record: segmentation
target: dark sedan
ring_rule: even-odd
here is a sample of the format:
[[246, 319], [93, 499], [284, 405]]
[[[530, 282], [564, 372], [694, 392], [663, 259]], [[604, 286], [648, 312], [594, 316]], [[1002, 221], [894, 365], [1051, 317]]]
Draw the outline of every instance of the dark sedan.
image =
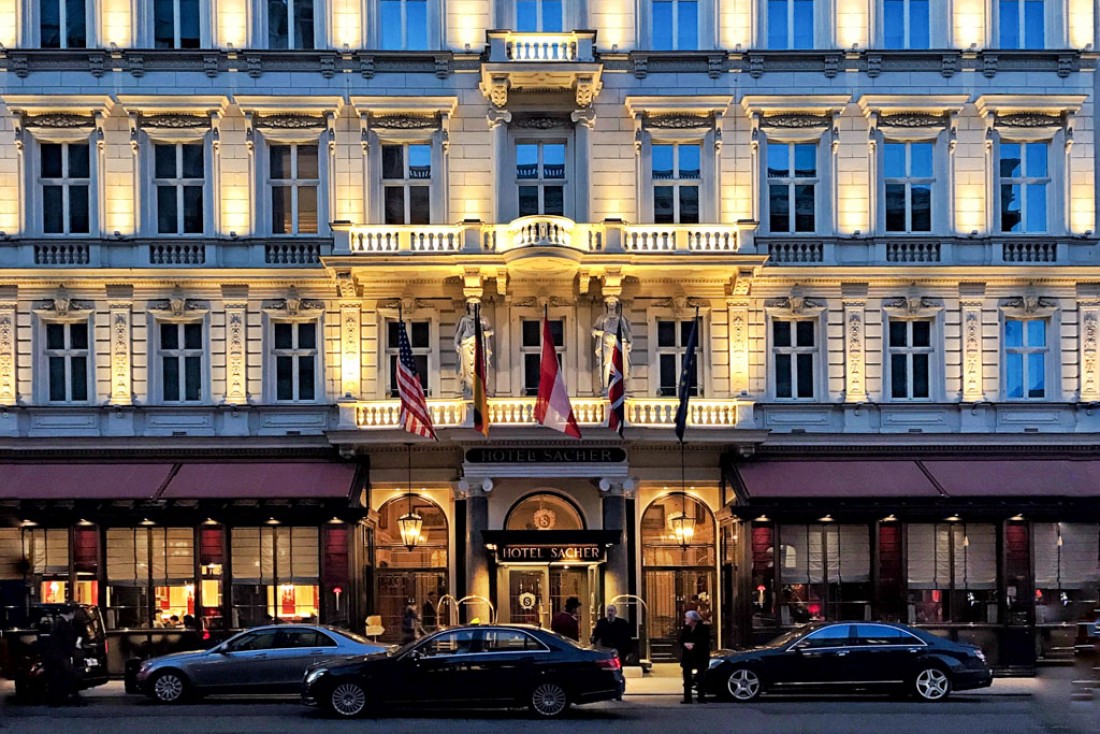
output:
[[351, 718], [381, 704], [453, 707], [528, 707], [536, 716], [550, 718], [562, 715], [570, 705], [622, 698], [625, 685], [620, 663], [614, 650], [585, 647], [551, 632], [534, 627], [515, 625], [457, 627], [441, 631], [388, 653], [367, 656], [353, 661], [331, 661], [310, 667], [303, 682], [303, 703], [319, 705], [338, 717]]
[[836, 691], [840, 692], [881, 690], [908, 693], [923, 701], [941, 701], [953, 690], [967, 690], [991, 686], [993, 675], [981, 650], [973, 645], [952, 642], [925, 631], [898, 624], [871, 622], [837, 622], [806, 626], [779, 636], [763, 647], [741, 652], [713, 655], [705, 680], [708, 691], [720, 697], [746, 702], [768, 692]]

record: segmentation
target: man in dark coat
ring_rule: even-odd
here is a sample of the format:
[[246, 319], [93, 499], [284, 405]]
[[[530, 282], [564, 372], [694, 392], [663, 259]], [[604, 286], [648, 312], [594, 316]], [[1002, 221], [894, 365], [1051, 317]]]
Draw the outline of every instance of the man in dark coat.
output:
[[578, 611], [581, 605], [580, 599], [574, 596], [568, 598], [565, 603], [564, 611], [557, 613], [551, 620], [551, 631], [572, 639], [579, 641], [579, 618]]
[[77, 635], [70, 618], [63, 615], [56, 615], [42, 646], [42, 659], [50, 705], [55, 706], [68, 701], [69, 697], [77, 695], [76, 679], [73, 661], [77, 643]]
[[629, 623], [625, 620], [617, 616], [617, 608], [613, 605], [609, 605], [606, 610], [606, 616], [597, 622], [591, 638], [591, 643], [615, 649], [621, 662], [625, 664], [626, 656], [629, 650], [631, 638], [631, 631]]
[[698, 611], [690, 610], [685, 613], [685, 625], [681, 631], [679, 640], [681, 657], [680, 664], [682, 669], [684, 697], [682, 704], [692, 704], [692, 687], [697, 689], [699, 703], [706, 703], [703, 680], [709, 664], [710, 640], [710, 627], [703, 620]]

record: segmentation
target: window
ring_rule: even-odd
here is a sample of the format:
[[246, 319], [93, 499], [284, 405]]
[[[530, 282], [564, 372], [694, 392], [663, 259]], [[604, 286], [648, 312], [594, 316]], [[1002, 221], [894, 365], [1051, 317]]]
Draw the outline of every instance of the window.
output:
[[419, 645], [416, 649], [419, 654], [426, 657], [433, 657], [472, 653], [475, 634], [473, 630], [457, 630], [439, 634]]
[[[521, 352], [523, 356], [524, 382], [524, 396], [534, 396], [538, 394], [540, 375], [542, 340], [542, 320], [523, 320], [521, 324], [522, 331]], [[552, 337], [560, 366], [564, 349], [564, 321], [559, 319], [549, 321]]]
[[[685, 353], [695, 321], [691, 320], [678, 321], [658, 320], [656, 325], [657, 331], [657, 355], [659, 370], [659, 395], [664, 396], [676, 396]], [[699, 392], [699, 366], [701, 359], [698, 353], [700, 339], [697, 334], [697, 351], [689, 392], [690, 396], [697, 396]]]
[[767, 9], [767, 30], [768, 48], [773, 50], [792, 49], [810, 49], [814, 47], [814, 0], [768, 0]]
[[380, 29], [381, 35], [380, 45], [383, 50], [424, 50], [429, 47], [428, 24], [428, 0], [379, 0]]
[[335, 641], [327, 635], [318, 631], [307, 629], [282, 629], [277, 631], [275, 642], [275, 647], [280, 649], [299, 648], [337, 647]]
[[192, 144], [158, 144], [154, 146], [154, 183], [156, 187], [157, 229], [158, 234], [202, 234], [204, 230], [204, 216], [203, 193], [205, 170], [204, 146], [200, 143]]
[[1045, 0], [998, 0], [999, 46], [1004, 49], [1042, 49], [1045, 45]]
[[[265, 617], [280, 621], [300, 622], [317, 616], [319, 611], [320, 535], [317, 527], [233, 527], [231, 533], [233, 627], [248, 627], [263, 623]], [[275, 645], [273, 640], [267, 647]]]
[[997, 623], [997, 555], [996, 526], [988, 524], [941, 523], [937, 524], [911, 524], [906, 527], [906, 544], [909, 599], [908, 618], [909, 624], [970, 623]]
[[200, 32], [200, 7], [199, 0], [154, 0], [153, 13], [154, 35], [154, 47], [160, 49], [196, 49], [201, 47]]
[[167, 402], [196, 402], [202, 399], [202, 364], [205, 351], [203, 344], [203, 323], [163, 323], [159, 325], [162, 401]]
[[697, 0], [652, 0], [652, 28], [651, 40], [653, 50], [697, 50], [699, 46], [699, 4]]
[[318, 234], [318, 207], [319, 167], [318, 146], [314, 144], [278, 144], [270, 146], [269, 184], [271, 195], [272, 234]]
[[890, 319], [888, 331], [888, 347], [890, 363], [890, 389], [892, 399], [926, 399], [930, 397], [930, 360], [932, 352], [931, 338], [932, 322], [925, 320], [912, 320]]
[[40, 177], [43, 232], [47, 234], [89, 234], [90, 227], [90, 145], [86, 143], [41, 143], [40, 148]]
[[267, 630], [263, 631], [251, 633], [235, 640], [226, 648], [233, 652], [253, 652], [257, 651], [270, 650], [275, 648], [276, 630]]
[[1046, 331], [1048, 322], [1044, 319], [1006, 319], [1004, 335], [1005, 367], [1005, 396], [1010, 399], [1042, 399], [1046, 397], [1045, 387], [1046, 375], [1046, 358], [1048, 350]]
[[266, 0], [268, 31], [268, 49], [314, 49], [314, 0]]
[[813, 399], [815, 395], [816, 323], [810, 320], [787, 320], [773, 319], [772, 324], [773, 365], [775, 378], [775, 397], [782, 399]]
[[276, 401], [314, 401], [316, 396], [316, 382], [318, 350], [317, 345], [317, 332], [318, 326], [316, 322], [279, 322], [274, 324], [274, 349], [276, 381]]
[[[430, 338], [430, 321], [407, 321], [406, 324], [409, 341], [420, 382], [426, 396], [429, 395], [428, 378], [429, 374]], [[398, 343], [399, 322], [390, 320], [387, 324], [387, 344], [386, 351], [388, 356], [389, 372], [389, 396], [394, 397], [399, 395], [397, 384], [397, 365], [399, 357]]]
[[767, 148], [767, 168], [769, 199], [769, 226], [772, 233], [797, 232], [813, 232], [815, 228], [815, 188], [817, 181], [817, 143], [770, 143]]
[[1070, 623], [1087, 618], [1097, 605], [1100, 587], [1100, 527], [1096, 524], [1060, 523], [1032, 523], [1030, 528], [1034, 555], [1035, 612], [1037, 623]]
[[697, 144], [653, 144], [652, 149], [652, 166], [654, 222], [659, 224], [670, 223], [699, 223], [699, 199], [701, 172], [701, 146]]
[[429, 144], [382, 145], [382, 173], [384, 193], [384, 220], [386, 224], [428, 224], [430, 220], [430, 201], [432, 174], [431, 156], [432, 150]]
[[195, 599], [194, 530], [190, 528], [170, 528], [138, 527], [106, 530], [107, 591], [106, 622], [108, 628], [145, 628], [174, 624], [170, 617], [175, 616], [180, 620], [194, 609]]
[[927, 49], [931, 47], [930, 36], [930, 0], [883, 0], [883, 46], [888, 49]]
[[89, 398], [89, 324], [85, 321], [69, 323], [47, 323], [45, 327], [46, 347], [45, 354], [48, 364], [48, 402], [64, 403], [69, 402], [86, 402]]
[[87, 44], [87, 15], [86, 0], [39, 0], [39, 16], [40, 48], [85, 48]]
[[924, 642], [913, 635], [901, 629], [882, 625], [866, 624], [855, 625], [856, 644], [863, 645], [878, 646], [893, 645], [926, 646]]
[[515, 30], [521, 32], [562, 32], [564, 28], [564, 0], [515, 0]]
[[519, 216], [524, 216], [541, 214], [564, 216], [564, 195], [566, 179], [566, 168], [565, 164], [566, 148], [565, 143], [516, 143], [517, 180], [519, 203]]
[[491, 629], [485, 631], [482, 645], [484, 652], [521, 652], [546, 651], [546, 647], [525, 632], [514, 630]]
[[871, 579], [870, 529], [865, 524], [785, 524], [779, 526], [779, 574], [781, 591], [779, 613], [781, 626], [820, 620], [866, 619], [870, 618]]
[[934, 144], [930, 142], [911, 143], [887, 142], [883, 145], [885, 192], [885, 206], [886, 232], [930, 232], [932, 228], [932, 214], [933, 156]]
[[798, 645], [809, 648], [828, 648], [845, 646], [849, 645], [851, 625], [835, 625], [817, 631], [804, 638]]
[[999, 147], [1000, 227], [1002, 232], [1047, 232], [1047, 223], [1049, 174], [1048, 165], [1048, 144], [1044, 142], [1002, 142]]

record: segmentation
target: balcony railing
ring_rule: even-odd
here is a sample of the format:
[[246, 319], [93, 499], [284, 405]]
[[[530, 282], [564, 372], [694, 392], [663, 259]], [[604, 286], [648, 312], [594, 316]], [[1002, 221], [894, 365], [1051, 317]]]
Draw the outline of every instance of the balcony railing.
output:
[[560, 33], [548, 33], [501, 31], [489, 31], [490, 62], [544, 63], [594, 62], [594, 33], [590, 31], [580, 31]]
[[353, 227], [348, 232], [348, 250], [356, 254], [407, 252], [434, 253], [453, 252], [462, 249], [465, 226], [461, 225], [381, 225]]

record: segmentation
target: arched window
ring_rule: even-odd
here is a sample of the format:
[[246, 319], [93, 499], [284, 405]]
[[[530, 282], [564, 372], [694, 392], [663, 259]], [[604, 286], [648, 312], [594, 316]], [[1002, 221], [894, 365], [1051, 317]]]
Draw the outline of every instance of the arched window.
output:
[[[713, 565], [715, 560], [715, 525], [713, 515], [703, 503], [682, 493], [673, 493], [658, 499], [649, 505], [642, 517], [641, 538], [643, 549], [643, 563], [647, 565], [670, 566], [686, 566]], [[692, 534], [687, 549], [683, 545], [677, 520], [683, 514], [695, 520]]]
[[561, 496], [552, 493], [542, 492], [525, 497], [513, 506], [509, 512], [505, 522], [505, 530], [585, 530], [584, 520], [579, 511], [570, 501]]

